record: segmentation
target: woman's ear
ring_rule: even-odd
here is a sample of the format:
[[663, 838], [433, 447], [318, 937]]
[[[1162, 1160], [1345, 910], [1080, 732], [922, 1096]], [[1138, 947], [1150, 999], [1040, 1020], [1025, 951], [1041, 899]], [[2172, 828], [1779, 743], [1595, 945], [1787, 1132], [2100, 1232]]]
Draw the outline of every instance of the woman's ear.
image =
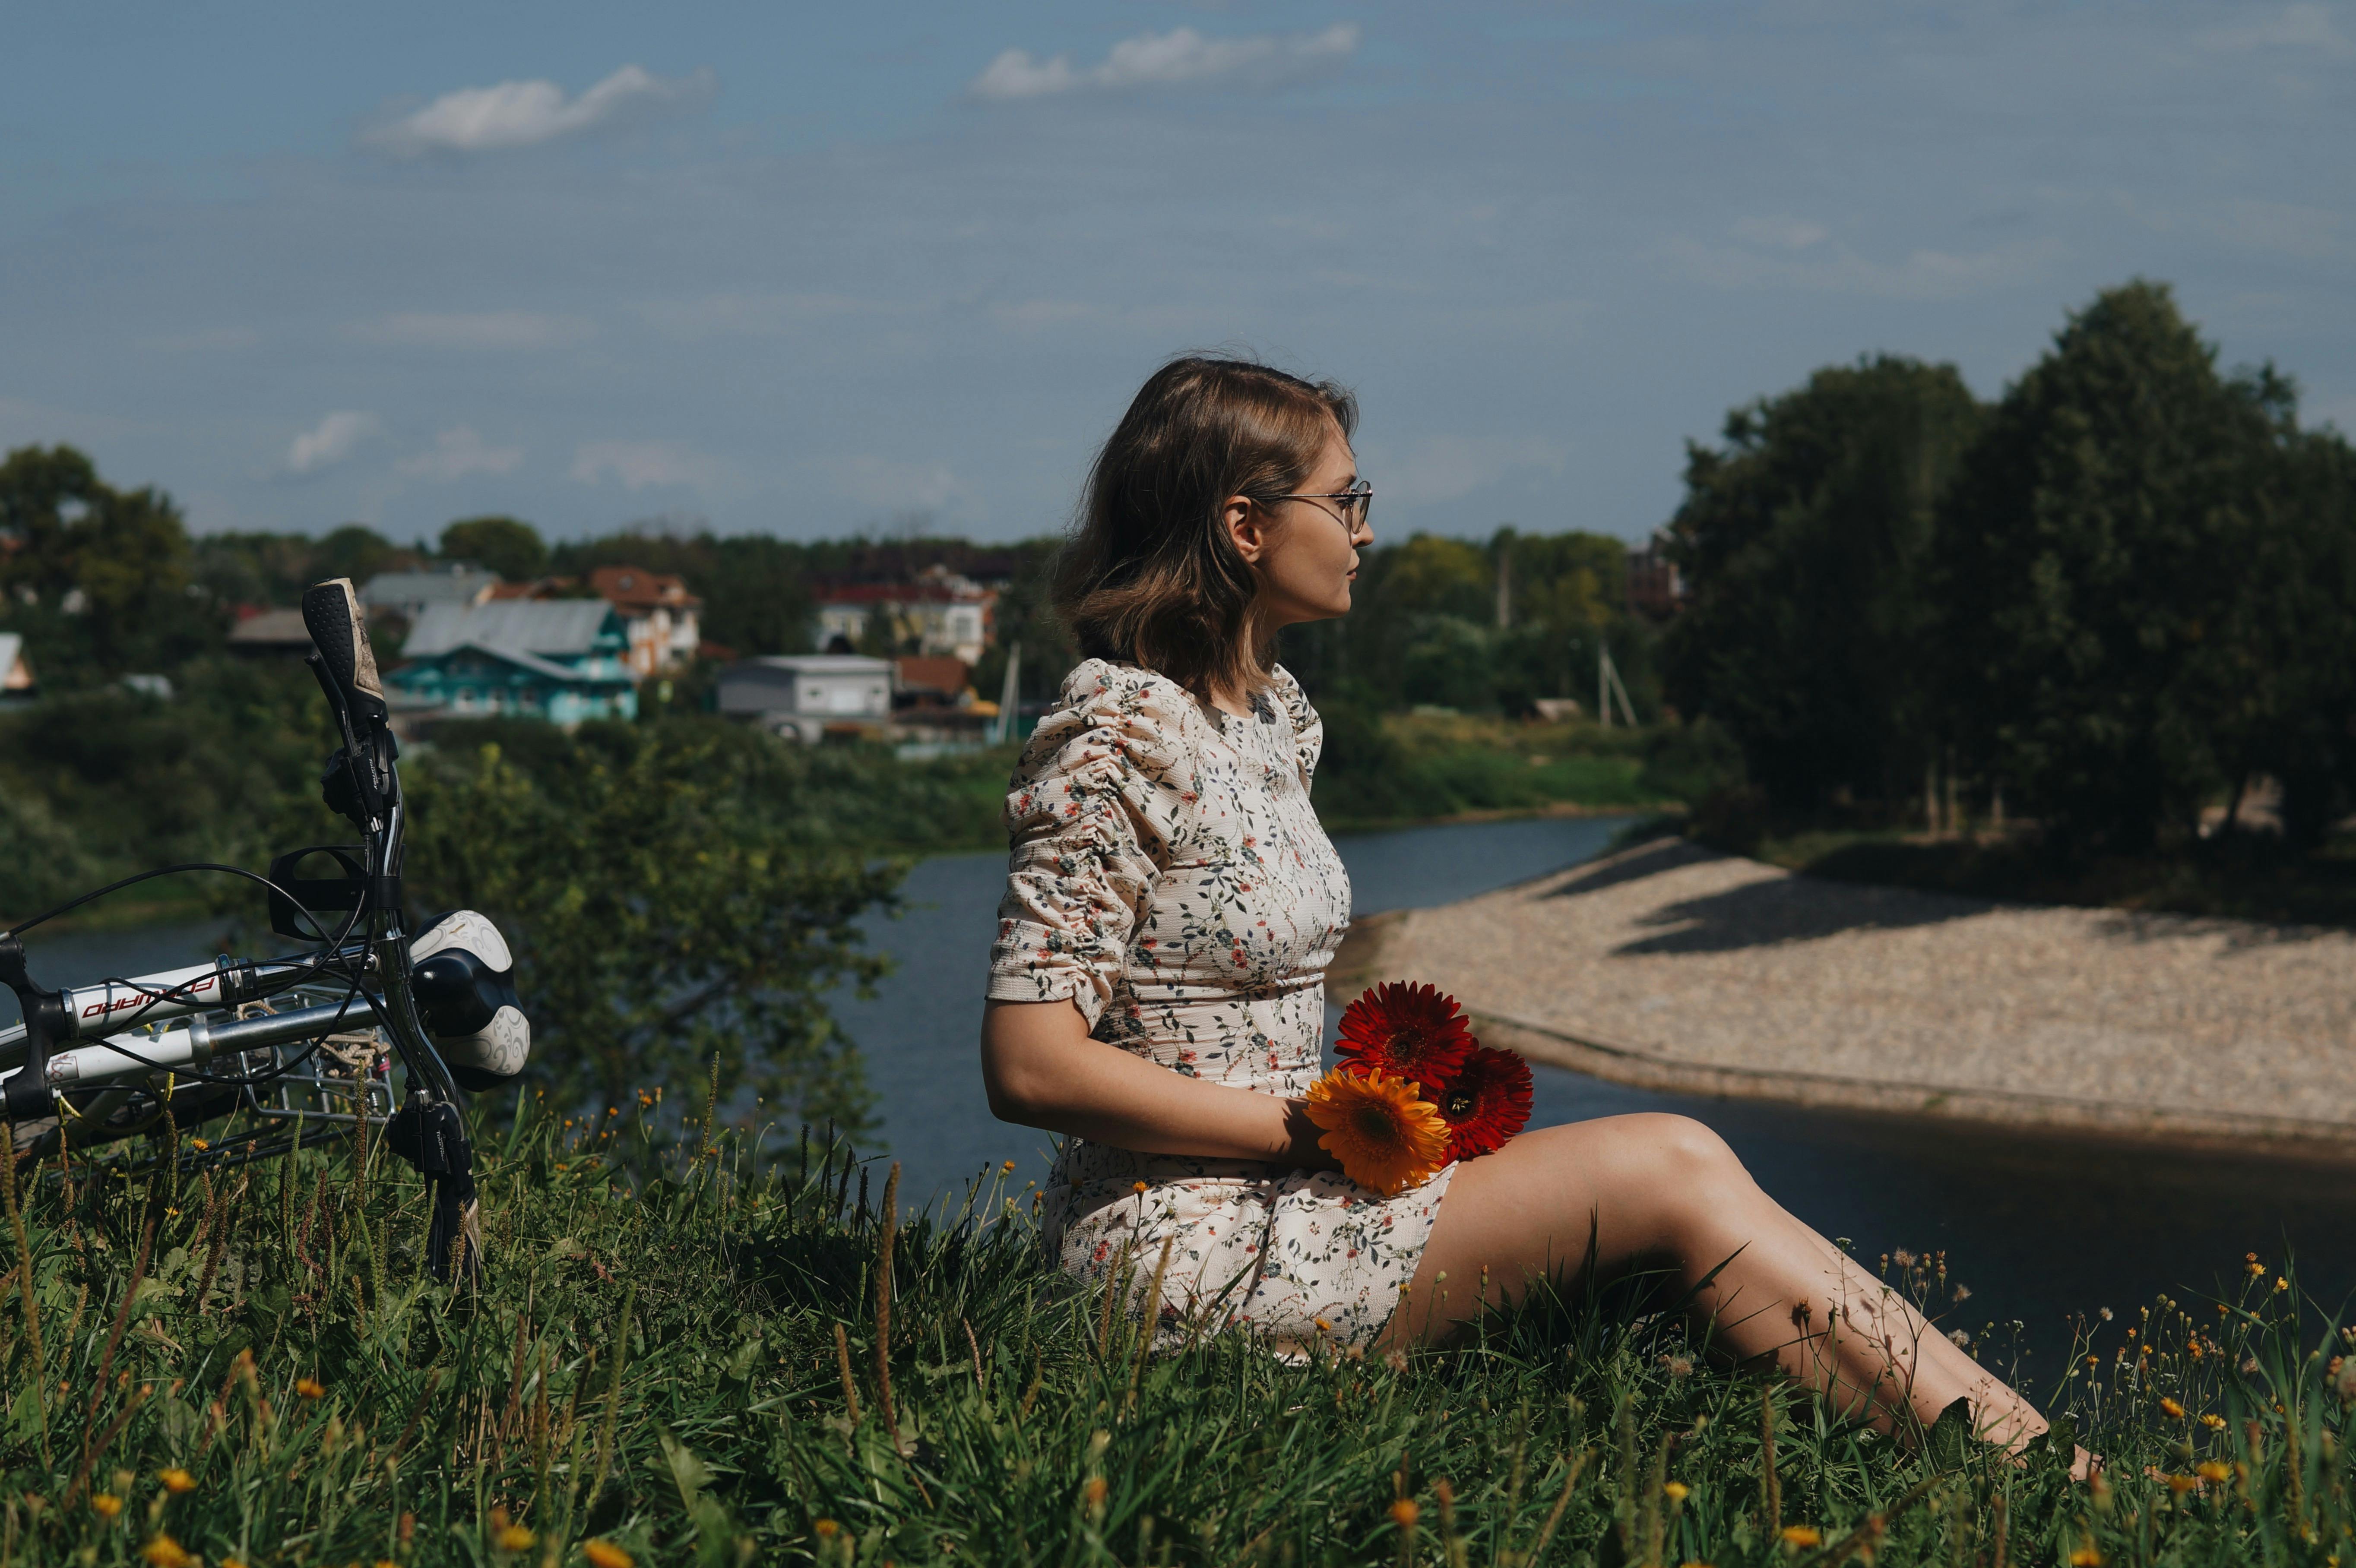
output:
[[1248, 564], [1256, 565], [1269, 543], [1267, 514], [1248, 496], [1235, 496], [1228, 498], [1222, 507], [1221, 520], [1238, 553]]

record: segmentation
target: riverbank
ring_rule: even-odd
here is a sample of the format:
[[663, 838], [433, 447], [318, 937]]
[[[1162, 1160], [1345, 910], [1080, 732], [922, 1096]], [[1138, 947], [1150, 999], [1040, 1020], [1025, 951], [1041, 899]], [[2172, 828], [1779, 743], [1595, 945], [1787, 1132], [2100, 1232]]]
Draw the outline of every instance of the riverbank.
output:
[[1490, 1040], [1539, 1060], [1637, 1087], [2014, 1127], [2053, 1134], [2356, 1164], [2356, 1006], [2345, 985], [2356, 964], [2356, 934], [2320, 928], [2091, 909], [2043, 907], [1813, 878], [1665, 838], [1473, 900], [1365, 922], [1336, 966], [1342, 990], [1379, 978], [1428, 979], [1458, 995]]

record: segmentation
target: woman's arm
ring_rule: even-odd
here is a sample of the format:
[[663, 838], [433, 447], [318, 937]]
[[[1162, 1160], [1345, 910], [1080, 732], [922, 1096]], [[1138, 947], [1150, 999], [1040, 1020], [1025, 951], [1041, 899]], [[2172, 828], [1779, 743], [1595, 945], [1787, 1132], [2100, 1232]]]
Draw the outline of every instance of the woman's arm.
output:
[[981, 1036], [982, 1068], [991, 1109], [999, 1118], [1143, 1153], [1264, 1160], [1306, 1169], [1339, 1169], [1339, 1164], [1318, 1145], [1319, 1130], [1307, 1117], [1302, 1102], [1194, 1079], [1090, 1038], [1088, 1023], [1073, 1002], [989, 1002]]

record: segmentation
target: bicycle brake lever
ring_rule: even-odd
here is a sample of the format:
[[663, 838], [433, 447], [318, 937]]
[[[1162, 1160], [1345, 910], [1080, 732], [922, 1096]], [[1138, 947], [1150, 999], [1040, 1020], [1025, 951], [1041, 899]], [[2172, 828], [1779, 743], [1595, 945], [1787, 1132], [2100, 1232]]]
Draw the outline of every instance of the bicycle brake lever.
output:
[[0, 935], [0, 981], [16, 995], [24, 1022], [26, 1056], [22, 1066], [6, 1079], [4, 1091], [0, 1091], [0, 1112], [12, 1125], [49, 1115], [53, 1108], [48, 1072], [49, 1045], [68, 1030], [61, 993], [38, 987], [29, 977], [21, 938], [12, 932]]

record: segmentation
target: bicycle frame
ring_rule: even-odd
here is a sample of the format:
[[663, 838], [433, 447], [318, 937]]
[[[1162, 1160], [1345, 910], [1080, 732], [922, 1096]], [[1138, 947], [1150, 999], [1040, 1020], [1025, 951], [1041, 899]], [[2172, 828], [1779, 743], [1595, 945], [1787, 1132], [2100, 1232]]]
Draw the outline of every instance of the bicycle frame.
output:
[[[348, 578], [306, 590], [301, 607], [316, 649], [306, 658], [335, 717], [340, 741], [322, 782], [326, 800], [365, 836], [364, 860], [332, 907], [349, 912], [337, 932], [305, 908], [301, 911], [326, 942], [315, 952], [258, 962], [229, 961], [52, 991], [31, 980], [19, 934], [0, 932], [0, 982], [16, 992], [25, 1022], [0, 1034], [0, 1066], [16, 1066], [0, 1083], [0, 1116], [14, 1125], [57, 1118], [61, 1135], [72, 1120], [91, 1121], [93, 1108], [160, 1089], [167, 1104], [184, 1072], [193, 1083], [237, 1084], [250, 1107], [270, 1119], [300, 1123], [383, 1123], [391, 1148], [423, 1174], [435, 1200], [427, 1262], [437, 1279], [469, 1274], [480, 1264], [480, 1229], [459, 1086], [426, 1029], [412, 984], [411, 933], [401, 902], [405, 816], [388, 710], [362, 614]], [[390, 1057], [402, 1063], [407, 1093], [399, 1112], [391, 1112]], [[274, 899], [302, 907], [277, 875], [268, 880]], [[292, 996], [305, 1005], [273, 1011], [268, 1004]], [[70, 1095], [96, 1088], [97, 1099], [78, 1105]], [[237, 1066], [228, 1076], [203, 1071], [224, 1061]], [[265, 1086], [276, 1103], [265, 1106], [255, 1090]]]

